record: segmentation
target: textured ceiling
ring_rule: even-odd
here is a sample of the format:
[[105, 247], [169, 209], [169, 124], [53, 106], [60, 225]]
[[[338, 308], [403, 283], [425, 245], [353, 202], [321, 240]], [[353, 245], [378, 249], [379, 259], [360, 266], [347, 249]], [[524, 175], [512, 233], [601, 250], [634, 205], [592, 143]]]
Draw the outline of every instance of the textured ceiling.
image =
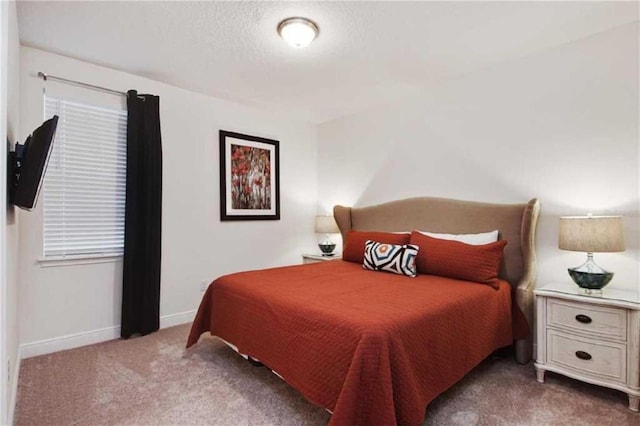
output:
[[[318, 123], [408, 95], [450, 77], [471, 72], [495, 63], [588, 36], [638, 19], [638, 5], [634, 2], [621, 3], [599, 2], [201, 2], [20, 2], [18, 6], [20, 35], [23, 44], [118, 69], [202, 93], [277, 110]], [[276, 27], [279, 21], [290, 16], [304, 16], [314, 19], [320, 26], [320, 37], [306, 49], [293, 49], [277, 36]]]

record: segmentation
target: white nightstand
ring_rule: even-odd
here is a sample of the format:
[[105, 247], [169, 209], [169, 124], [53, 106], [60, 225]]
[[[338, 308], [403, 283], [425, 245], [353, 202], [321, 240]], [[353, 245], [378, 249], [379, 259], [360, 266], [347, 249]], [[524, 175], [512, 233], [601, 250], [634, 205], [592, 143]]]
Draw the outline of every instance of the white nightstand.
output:
[[535, 366], [538, 381], [543, 384], [545, 371], [556, 372], [578, 380], [619, 390], [627, 393], [629, 400], [629, 409], [638, 412], [640, 397], [640, 292], [612, 287], [604, 287], [602, 296], [588, 296], [580, 293], [579, 288], [572, 282], [554, 283], [535, 290], [536, 301], [537, 351]]
[[323, 256], [319, 254], [302, 254], [303, 264], [317, 263], [321, 262], [334, 260], [341, 259], [341, 256], [337, 255], [331, 256]]

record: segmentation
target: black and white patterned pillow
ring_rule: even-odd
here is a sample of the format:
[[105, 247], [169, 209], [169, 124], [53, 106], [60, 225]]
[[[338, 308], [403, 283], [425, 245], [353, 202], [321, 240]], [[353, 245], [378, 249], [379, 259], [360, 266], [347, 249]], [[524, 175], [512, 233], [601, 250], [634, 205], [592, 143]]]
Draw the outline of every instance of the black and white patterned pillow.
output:
[[376, 242], [368, 239], [365, 244], [363, 268], [376, 271], [386, 271], [415, 278], [417, 274], [417, 270], [415, 261], [419, 248], [418, 246], [409, 244], [405, 245], [398, 245]]

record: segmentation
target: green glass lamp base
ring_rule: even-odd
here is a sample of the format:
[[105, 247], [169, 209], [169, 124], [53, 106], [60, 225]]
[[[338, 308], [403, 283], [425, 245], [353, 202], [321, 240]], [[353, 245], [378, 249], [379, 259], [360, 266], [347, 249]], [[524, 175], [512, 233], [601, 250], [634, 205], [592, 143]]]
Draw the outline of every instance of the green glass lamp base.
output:
[[568, 270], [569, 274], [575, 283], [580, 287], [584, 289], [599, 290], [605, 287], [612, 279], [615, 274], [610, 272], [602, 273], [595, 273], [583, 272], [575, 270], [575, 268], [569, 268]]
[[333, 243], [320, 243], [318, 245], [322, 253], [322, 256], [334, 256], [333, 252], [337, 244]]
[[576, 284], [583, 289], [592, 290], [600, 290], [606, 286], [612, 280], [614, 273], [606, 271], [594, 262], [592, 253], [588, 253], [587, 260], [586, 262], [578, 267], [568, 269], [568, 273]]

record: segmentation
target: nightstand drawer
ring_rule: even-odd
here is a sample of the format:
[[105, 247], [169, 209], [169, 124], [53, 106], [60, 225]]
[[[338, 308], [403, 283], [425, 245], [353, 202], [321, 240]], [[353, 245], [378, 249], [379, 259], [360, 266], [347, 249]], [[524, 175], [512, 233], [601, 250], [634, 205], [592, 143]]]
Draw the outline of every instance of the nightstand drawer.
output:
[[627, 311], [621, 308], [607, 307], [572, 302], [558, 299], [547, 298], [547, 321], [548, 325], [569, 331], [574, 331], [587, 333], [593, 337], [604, 337], [626, 341], [627, 337]]
[[624, 383], [626, 382], [626, 354], [627, 348], [625, 344], [600, 341], [568, 334], [553, 330], [547, 330], [547, 363], [586, 374], [599, 379]]

